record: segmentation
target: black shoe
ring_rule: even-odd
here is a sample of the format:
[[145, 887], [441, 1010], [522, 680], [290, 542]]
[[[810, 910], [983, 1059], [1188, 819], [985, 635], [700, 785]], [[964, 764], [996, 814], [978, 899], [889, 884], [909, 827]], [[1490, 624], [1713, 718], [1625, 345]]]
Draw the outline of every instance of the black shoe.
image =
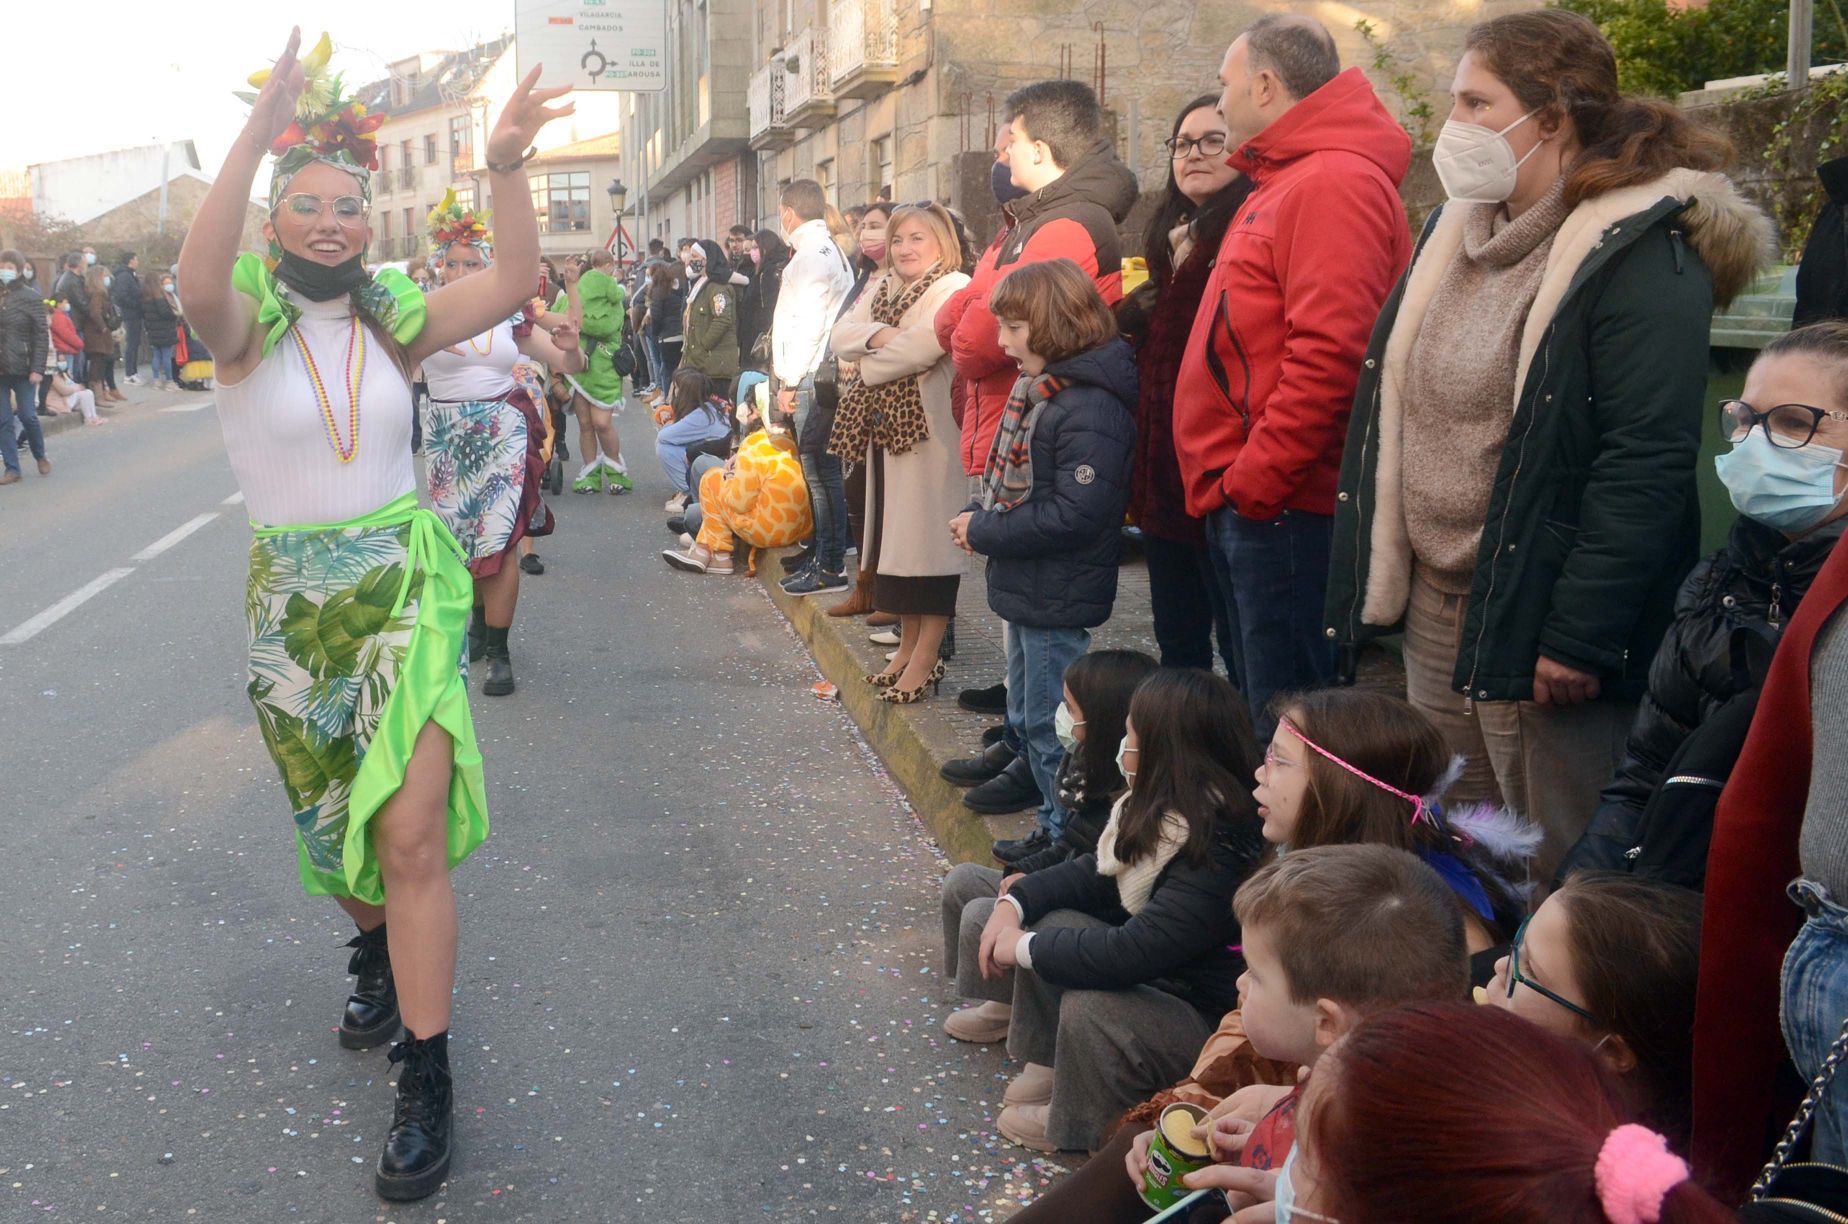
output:
[[1045, 830], [1037, 828], [1025, 838], [1006, 840], [997, 840], [992, 847], [993, 856], [1003, 864], [1010, 866], [1051, 847], [1052, 839]]
[[940, 767], [940, 776], [955, 785], [967, 787], [977, 786], [999, 776], [1016, 757], [1014, 750], [1003, 741], [988, 745], [975, 757], [948, 761]]
[[814, 548], [806, 547], [780, 558], [780, 563], [786, 573], [795, 573], [807, 568], [814, 559], [815, 553]]
[[669, 533], [677, 537], [683, 534], [689, 534], [688, 524], [684, 516], [675, 516], [669, 518], [664, 522]]
[[964, 709], [979, 713], [1006, 715], [1006, 684], [996, 684], [986, 688], [964, 690], [959, 694], [957, 704]]
[[468, 632], [468, 659], [471, 663], [479, 661], [485, 654], [487, 629], [483, 607], [477, 604], [472, 611]]
[[407, 1201], [424, 1198], [438, 1190], [450, 1168], [453, 1103], [453, 1085], [447, 1057], [447, 1031], [429, 1039], [400, 1041], [390, 1051], [390, 1061], [398, 1067], [397, 1097], [392, 1124], [384, 1143], [375, 1178], [377, 1193], [386, 1200]]
[[1004, 723], [990, 727], [984, 731], [981, 741], [984, 747], [1004, 741], [1006, 728]]
[[488, 672], [482, 691], [486, 696], [502, 696], [510, 694], [515, 690], [515, 682], [509, 654], [502, 653], [489, 655], [487, 660]]
[[955, 630], [955, 621], [952, 617], [946, 626], [938, 651], [939, 659], [947, 661], [953, 659], [956, 653]]
[[1012, 813], [1038, 807], [1042, 801], [1042, 796], [1024, 757], [1018, 757], [1002, 773], [967, 792], [963, 797], [964, 806], [977, 813], [999, 815]]
[[346, 972], [357, 975], [357, 983], [347, 1002], [339, 1028], [339, 1043], [344, 1048], [360, 1050], [372, 1048], [397, 1036], [400, 1026], [400, 1015], [390, 961], [385, 924], [381, 923], [374, 931], [361, 933], [345, 946], [355, 949]]
[[545, 571], [545, 565], [539, 556], [535, 552], [521, 557], [520, 562], [520, 567], [523, 572], [530, 575], [542, 575]]

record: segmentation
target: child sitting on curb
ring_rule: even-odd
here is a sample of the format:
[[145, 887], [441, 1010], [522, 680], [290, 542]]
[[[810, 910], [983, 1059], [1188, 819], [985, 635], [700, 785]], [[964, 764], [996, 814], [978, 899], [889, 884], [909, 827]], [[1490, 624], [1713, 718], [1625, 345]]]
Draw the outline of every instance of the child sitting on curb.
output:
[[759, 399], [765, 425], [748, 436], [723, 466], [704, 471], [697, 488], [702, 517], [696, 540], [683, 551], [664, 549], [662, 555], [669, 567], [698, 574], [732, 575], [734, 537], [758, 549], [784, 547], [795, 543], [812, 529], [807, 492], [790, 432], [792, 418]]
[[1057, 840], [1065, 819], [1054, 797], [1061, 752], [1053, 721], [1066, 667], [1088, 650], [1090, 630], [1108, 619], [1117, 589], [1119, 533], [1127, 503], [1134, 450], [1137, 374], [1133, 356], [1090, 276], [1069, 259], [1022, 264], [995, 285], [989, 304], [998, 321], [1000, 346], [1022, 369], [998, 426], [982, 478], [981, 495], [949, 524], [953, 539], [967, 551], [987, 556], [986, 584], [990, 607], [1006, 624], [1008, 722], [1026, 746], [1026, 757], [1043, 797], [1038, 824], [1047, 846]]
[[945, 953], [949, 976], [975, 991], [969, 997], [982, 1000], [951, 1014], [944, 1022], [945, 1033], [957, 1040], [981, 1045], [1006, 1039], [1011, 1011], [1011, 991], [1005, 982], [986, 982], [972, 973], [959, 978], [957, 954], [962, 943], [976, 944], [997, 898], [1024, 876], [1094, 851], [1125, 780], [1116, 765], [1117, 749], [1124, 735], [1130, 702], [1137, 687], [1158, 668], [1155, 659], [1139, 651], [1107, 650], [1085, 655], [1067, 667], [1064, 679], [1065, 698], [1054, 718], [1065, 754], [1060, 766], [1058, 802], [1068, 816], [1060, 842], [1011, 866], [1007, 874], [975, 863], [958, 864], [945, 878], [942, 888]]

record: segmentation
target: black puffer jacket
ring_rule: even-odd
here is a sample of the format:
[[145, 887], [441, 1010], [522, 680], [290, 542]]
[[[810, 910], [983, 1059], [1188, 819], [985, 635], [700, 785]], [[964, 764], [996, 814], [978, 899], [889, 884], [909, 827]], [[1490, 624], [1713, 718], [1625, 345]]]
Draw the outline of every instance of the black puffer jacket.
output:
[[1120, 990], [1148, 984], [1187, 1001], [1214, 1022], [1238, 1003], [1237, 979], [1244, 969], [1243, 956], [1231, 949], [1241, 943], [1231, 901], [1238, 888], [1269, 852], [1254, 818], [1223, 832], [1214, 842], [1207, 865], [1197, 868], [1178, 856], [1163, 869], [1142, 909], [1132, 917], [1121, 907], [1115, 880], [1097, 873], [1095, 855], [1088, 854], [1019, 880], [1008, 893], [1021, 904], [1026, 927], [1055, 910], [1071, 909], [1108, 922], [1107, 928], [1052, 928], [1035, 934], [1030, 950], [1033, 971], [1047, 981], [1069, 989]]
[[124, 322], [142, 320], [144, 316], [144, 301], [143, 288], [136, 271], [124, 264], [112, 270], [113, 281], [110, 290], [111, 299]]
[[[49, 345], [49, 330], [42, 296], [32, 285], [17, 279], [9, 285], [0, 287], [0, 376], [19, 377], [42, 373], [46, 367]], [[4, 427], [12, 428], [9, 420]]]
[[[1669, 855], [1666, 846], [1640, 851], [1646, 822], [1652, 838], [1697, 836], [1704, 845], [1719, 790], [1731, 770], [1727, 752], [1702, 751], [1700, 767], [1670, 766], [1691, 739], [1735, 699], [1759, 690], [1782, 631], [1848, 525], [1841, 519], [1793, 542], [1777, 530], [1743, 517], [1735, 522], [1727, 545], [1697, 565], [1680, 588], [1672, 623], [1650, 666], [1648, 685], [1630, 732], [1623, 763], [1601, 796], [1598, 812], [1559, 870], [1561, 878], [1574, 870], [1640, 870], [1638, 859], [1704, 859], [1704, 855]], [[1706, 801], [1690, 807], [1674, 794], [1666, 797], [1682, 815], [1677, 822], [1644, 819], [1646, 812], [1664, 802], [1665, 778], [1694, 792], [1685, 798]], [[1751, 716], [1747, 709], [1737, 730], [1739, 743]], [[1671, 827], [1703, 822], [1707, 828]]]
[[1848, 155], [1824, 163], [1816, 171], [1826, 199], [1816, 219], [1797, 272], [1793, 328], [1834, 318], [1848, 318]]
[[1026, 499], [1009, 510], [984, 510], [975, 501], [966, 534], [971, 548], [988, 558], [986, 574], [989, 605], [1004, 621], [1037, 628], [1092, 628], [1108, 619], [1117, 590], [1118, 532], [1127, 504], [1135, 444], [1134, 406], [1137, 400], [1137, 370], [1128, 344], [1115, 338], [1104, 345], [1051, 365], [1047, 371], [1068, 383], [1041, 411], [1031, 439], [1032, 489]]
[[[1060, 839], [1049, 847], [1014, 864], [1012, 870], [1028, 874], [1055, 866], [1074, 858], [1094, 852], [1114, 805], [1114, 793], [1091, 786], [1085, 779], [1073, 756], [1068, 752], [1061, 762], [1055, 783], [1056, 799], [1066, 818]], [[1120, 777], [1115, 784], [1121, 786]]]
[[140, 299], [146, 341], [151, 348], [171, 347], [177, 344], [178, 334], [178, 316], [166, 295], [162, 293], [151, 299], [145, 298]]

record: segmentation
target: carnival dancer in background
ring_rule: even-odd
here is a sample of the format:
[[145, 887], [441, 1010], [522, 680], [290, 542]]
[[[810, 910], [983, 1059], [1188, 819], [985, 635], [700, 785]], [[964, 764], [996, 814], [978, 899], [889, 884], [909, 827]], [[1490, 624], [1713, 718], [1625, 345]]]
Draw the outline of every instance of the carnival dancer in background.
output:
[[[531, 391], [514, 373], [523, 356], [569, 375], [583, 372], [586, 362], [570, 320], [556, 321], [549, 337], [519, 313], [479, 335], [435, 352], [422, 363], [431, 394], [424, 416], [426, 467], [432, 504], [468, 555], [475, 586], [475, 604], [469, 631], [470, 661], [486, 656], [489, 671], [482, 692], [495, 697], [515, 691], [507, 638], [518, 600], [520, 573], [517, 546], [526, 537], [550, 534], [551, 520], [542, 513], [545, 423]], [[452, 189], [429, 215], [429, 233], [446, 288], [490, 268], [493, 250], [488, 215], [460, 206]]]
[[[296, 29], [273, 68], [252, 75], [251, 114], [202, 204], [180, 255], [188, 321], [216, 355], [220, 426], [255, 532], [245, 604], [250, 630], [248, 693], [289, 799], [305, 891], [334, 897], [360, 928], [349, 970], [361, 979], [339, 1027], [342, 1046], [365, 1049], [407, 1031], [390, 1053], [398, 1072], [396, 1107], [376, 1171], [377, 1192], [389, 1199], [417, 1199], [436, 1191], [450, 1168], [453, 1101], [447, 1042], [457, 947], [456, 906], [448, 872], [486, 838], [488, 823], [481, 760], [470, 717], [463, 661], [472, 587], [460, 547], [436, 514], [418, 507], [410, 443], [412, 407], [409, 371], [438, 352], [498, 326], [519, 308], [538, 278], [538, 235], [522, 163], [541, 126], [573, 108], [546, 106], [567, 89], [536, 90], [537, 65], [516, 88], [485, 146], [491, 187], [502, 204], [502, 246], [494, 266], [426, 296], [394, 269], [371, 280], [364, 269], [378, 116], [344, 96], [326, 35], [301, 58]], [[237, 250], [254, 179], [266, 152], [276, 155], [268, 196], [269, 259]]]
[[567, 272], [567, 286], [576, 285], [570, 308], [587, 339], [588, 367], [566, 377], [574, 392], [573, 409], [578, 418], [580, 447], [585, 465], [571, 487], [579, 494], [603, 489], [612, 494], [625, 494], [634, 488], [621, 453], [613, 415], [623, 405], [623, 376], [615, 367], [614, 356], [623, 343], [625, 290], [615, 276], [614, 258], [607, 249], [597, 248], [588, 255], [588, 263], [575, 278]]

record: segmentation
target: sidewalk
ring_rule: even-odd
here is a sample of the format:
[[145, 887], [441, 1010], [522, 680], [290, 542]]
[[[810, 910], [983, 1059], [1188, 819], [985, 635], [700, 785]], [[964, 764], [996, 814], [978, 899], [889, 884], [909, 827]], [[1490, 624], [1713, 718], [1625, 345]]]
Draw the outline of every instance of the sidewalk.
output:
[[[118, 372], [118, 388], [127, 398], [126, 402], [99, 405], [98, 412], [102, 418], [115, 418], [125, 413], [164, 409], [210, 399], [215, 393], [211, 391], [195, 392], [181, 390], [157, 392], [148, 381], [138, 385], [129, 384]], [[82, 415], [74, 410], [68, 413], [54, 415], [48, 411], [41, 411], [38, 419], [46, 438], [83, 427]]]
[[[884, 703], [861, 677], [884, 668], [887, 648], [870, 644], [864, 617], [830, 618], [824, 613], [840, 596], [797, 598], [786, 595], [776, 583], [785, 573], [772, 554], [760, 557], [758, 579], [811, 650], [825, 676], [839, 688], [841, 700], [908, 797], [918, 815], [950, 860], [991, 864], [990, 847], [995, 838], [1019, 836], [1032, 827], [1032, 813], [984, 818], [961, 805], [962, 789], [943, 780], [937, 771], [943, 762], [978, 752], [981, 732], [998, 719], [966, 712], [956, 705], [956, 692], [999, 683], [1005, 671], [1001, 621], [988, 609], [982, 563], [976, 558], [964, 575], [958, 599], [956, 649], [940, 695], [907, 707]], [[1156, 655], [1146, 569], [1138, 552], [1123, 563], [1112, 618], [1092, 633], [1091, 649], [1132, 648]], [[1404, 692], [1397, 656], [1371, 650], [1363, 663], [1361, 683]]]

